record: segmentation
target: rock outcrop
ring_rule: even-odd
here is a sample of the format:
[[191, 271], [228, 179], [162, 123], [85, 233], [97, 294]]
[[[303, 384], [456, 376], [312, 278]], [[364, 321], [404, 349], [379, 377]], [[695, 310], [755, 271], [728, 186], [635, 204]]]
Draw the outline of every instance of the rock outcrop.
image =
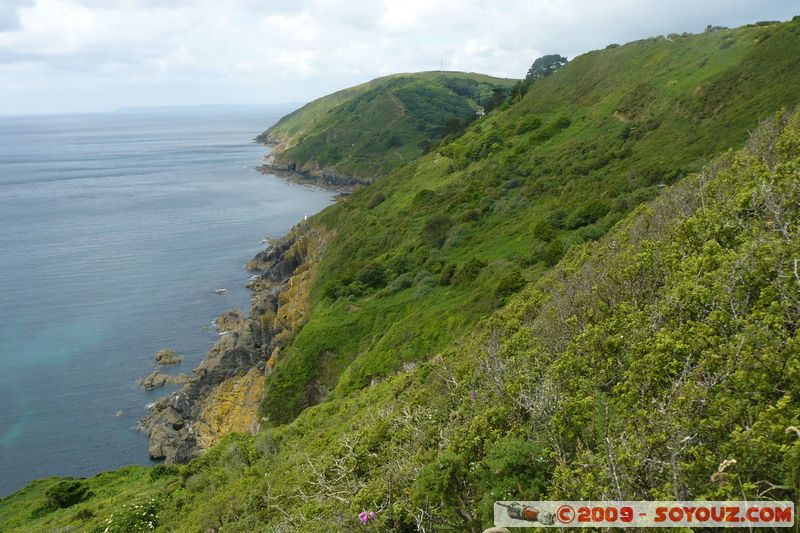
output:
[[169, 384], [182, 384], [187, 383], [190, 379], [188, 375], [184, 374], [173, 375], [164, 373], [158, 370], [156, 370], [141, 381], [141, 386], [145, 389], [149, 390], [162, 387]]
[[177, 353], [170, 349], [166, 348], [159, 351], [155, 356], [155, 360], [158, 365], [176, 365], [181, 363], [182, 359]]
[[294, 162], [283, 163], [275, 155], [269, 155], [264, 158], [265, 164], [256, 167], [257, 171], [263, 174], [274, 174], [296, 182], [313, 184], [324, 188], [348, 191], [359, 185], [368, 185], [374, 181], [373, 179], [346, 176], [329, 168], [308, 165], [300, 167]]
[[178, 391], [155, 402], [147, 415], [140, 423], [140, 428], [148, 435], [150, 456], [155, 459], [164, 459], [167, 464], [186, 462], [217, 442], [225, 434], [232, 431], [249, 432], [259, 429], [258, 407], [261, 400], [266, 375], [274, 365], [277, 355], [291, 333], [304, 324], [309, 287], [322, 251], [328, 239], [325, 232], [301, 222], [285, 237], [271, 241], [269, 248], [259, 254], [247, 265], [249, 269], [265, 272], [247, 284], [253, 292], [248, 316], [244, 317], [241, 312], [229, 312], [218, 317], [217, 324], [226, 331], [185, 384]]

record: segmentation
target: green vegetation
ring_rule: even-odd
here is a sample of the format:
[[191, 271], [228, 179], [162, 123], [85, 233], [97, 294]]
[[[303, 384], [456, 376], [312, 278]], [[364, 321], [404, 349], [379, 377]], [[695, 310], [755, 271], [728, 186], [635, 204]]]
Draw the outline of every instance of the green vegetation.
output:
[[358, 512], [375, 511], [374, 531], [479, 530], [491, 523], [494, 499], [800, 499], [800, 352], [797, 339], [800, 241], [800, 115], [783, 112], [800, 104], [800, 18], [790, 22], [644, 40], [581, 55], [469, 126], [462, 135], [437, 141], [428, 152], [310, 219], [333, 234], [312, 287], [309, 319], [281, 352], [266, 385], [263, 431], [254, 436], [232, 435], [197, 460], [178, 468], [125, 469], [80, 482], [90, 496], [76, 504], [32, 517], [59, 480], [41, 480], [0, 502], [0, 522], [10, 531], [48, 530], [69, 525], [99, 528], [132, 501], [145, 506], [156, 527], [166, 531], [282, 531], [359, 530]]
[[551, 54], [537, 58], [530, 67], [524, 79], [516, 83], [512, 88], [510, 92], [510, 96], [516, 99], [521, 98], [535, 81], [551, 75], [568, 63], [568, 59], [558, 54]]
[[316, 100], [287, 116], [260, 136], [261, 140], [279, 143], [273, 152], [277, 163], [308, 171], [322, 170], [350, 177], [370, 179], [384, 175], [404, 163], [420, 155], [429, 148], [431, 142], [444, 136], [456, 134], [476, 118], [476, 111], [490, 99], [495, 88], [510, 88], [514, 81], [477, 74], [453, 72], [425, 72], [387, 76]]

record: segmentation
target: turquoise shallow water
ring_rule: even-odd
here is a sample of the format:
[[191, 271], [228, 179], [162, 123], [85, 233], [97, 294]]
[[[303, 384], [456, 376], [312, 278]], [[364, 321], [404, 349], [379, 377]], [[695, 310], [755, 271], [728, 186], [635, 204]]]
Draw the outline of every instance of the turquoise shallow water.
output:
[[[145, 437], [133, 430], [146, 405], [166, 391], [143, 392], [135, 383], [154, 369], [153, 356], [158, 349], [169, 346], [184, 355], [184, 363], [173, 371], [191, 373], [218, 336], [209, 326], [215, 315], [234, 307], [247, 308], [250, 293], [244, 286], [249, 275], [241, 266], [262, 248], [261, 239], [283, 234], [305, 215], [317, 212], [333, 201], [331, 193], [254, 172], [266, 149], [250, 140], [291, 109], [265, 108], [228, 108], [116, 113], [80, 116], [0, 117], [0, 495], [7, 494], [36, 478], [52, 475], [83, 476], [129, 464], [149, 464]], [[230, 289], [223, 296], [213, 293], [218, 286]]]

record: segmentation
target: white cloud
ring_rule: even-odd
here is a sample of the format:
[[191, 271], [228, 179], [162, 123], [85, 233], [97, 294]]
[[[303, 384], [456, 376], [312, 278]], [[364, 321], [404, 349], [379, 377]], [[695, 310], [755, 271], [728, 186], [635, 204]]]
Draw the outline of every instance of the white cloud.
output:
[[668, 3], [655, 0], [507, 0], [501, 4], [475, 0], [378, 0], [345, 2], [330, 0], [267, 1], [247, 0], [0, 0], [0, 113], [114, 108], [120, 105], [292, 101], [305, 100], [390, 72], [437, 69], [442, 61], [445, 68], [483, 72], [501, 76], [522, 76], [537, 55], [556, 52], [570, 56], [614, 42], [621, 42], [667, 32], [700, 31], [707, 24], [736, 25], [761, 19], [786, 19], [793, 15], [795, 0], [716, 0], [704, 2], [677, 0]]
[[20, 8], [33, 3], [33, 0], [3, 0], [0, 4], [0, 32], [17, 29], [19, 26], [19, 12]]

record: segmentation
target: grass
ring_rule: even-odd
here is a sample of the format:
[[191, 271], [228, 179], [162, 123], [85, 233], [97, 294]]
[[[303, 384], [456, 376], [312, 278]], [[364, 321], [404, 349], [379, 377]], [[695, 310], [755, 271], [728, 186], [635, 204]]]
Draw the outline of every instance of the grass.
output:
[[382, 176], [404, 163], [422, 154], [430, 143], [449, 131], [458, 131], [475, 118], [477, 109], [487, 101], [494, 88], [510, 88], [514, 81], [477, 74], [454, 72], [425, 72], [388, 76], [318, 99], [286, 117], [259, 137], [280, 143], [273, 152], [278, 162], [306, 170], [334, 172], [347, 176], [369, 179]]
[[[791, 258], [797, 257], [799, 120], [775, 113], [800, 104], [800, 20], [692, 35], [649, 39], [585, 54], [457, 135], [441, 138], [430, 150], [309, 220], [333, 233], [311, 290], [308, 321], [285, 346], [266, 387], [263, 430], [256, 436], [232, 435], [199, 459], [155, 480], [138, 467], [89, 479], [94, 496], [76, 506], [29, 518], [55, 480], [41, 481], [0, 502], [0, 525], [21, 531], [82, 524], [75, 513], [85, 506], [96, 512], [85, 527], [99, 525], [124, 502], [157, 497], [161, 530], [289, 531], [358, 530], [360, 511], [376, 511], [375, 531], [445, 530], [479, 531], [491, 522], [491, 502], [500, 499], [729, 499], [769, 497], [798, 501], [799, 442], [786, 427], [799, 426], [796, 287], [792, 286]], [[724, 459], [736, 459], [737, 466], [719, 471]], [[729, 150], [741, 148], [754, 130], [750, 144], [735, 157]]]
[[[662, 188], [699, 169], [711, 156], [743, 142], [762, 117], [799, 100], [800, 72], [798, 22], [771, 26], [744, 28], [684, 37], [650, 39], [581, 56], [551, 76], [535, 83], [525, 98], [474, 123], [462, 136], [444, 141], [427, 154], [314, 218], [314, 222], [335, 230], [336, 236], [323, 258], [312, 294], [315, 309], [307, 326], [298, 333], [268, 382], [265, 414], [275, 421], [286, 422], [312, 402], [304, 396], [309, 372], [295, 372], [294, 367], [313, 368], [321, 355], [336, 363], [329, 370], [324, 362], [316, 372], [327, 374], [326, 391], [352, 391], [397, 370], [406, 361], [427, 359], [450, 345], [505, 300], [496, 296], [496, 287], [509, 270], [519, 271], [526, 280], [534, 281], [574, 245], [598, 239], [635, 207], [656, 197]], [[473, 256], [487, 264], [474, 282], [454, 286], [438, 284], [442, 268], [462, 268]], [[754, 82], [736, 85], [721, 106], [705, 89], [747, 76]], [[380, 287], [369, 287], [358, 281], [362, 270], [377, 263], [385, 274]], [[450, 220], [441, 242], [426, 241], [426, 226], [438, 216]], [[369, 206], [375, 193], [386, 197], [378, 206]]]

